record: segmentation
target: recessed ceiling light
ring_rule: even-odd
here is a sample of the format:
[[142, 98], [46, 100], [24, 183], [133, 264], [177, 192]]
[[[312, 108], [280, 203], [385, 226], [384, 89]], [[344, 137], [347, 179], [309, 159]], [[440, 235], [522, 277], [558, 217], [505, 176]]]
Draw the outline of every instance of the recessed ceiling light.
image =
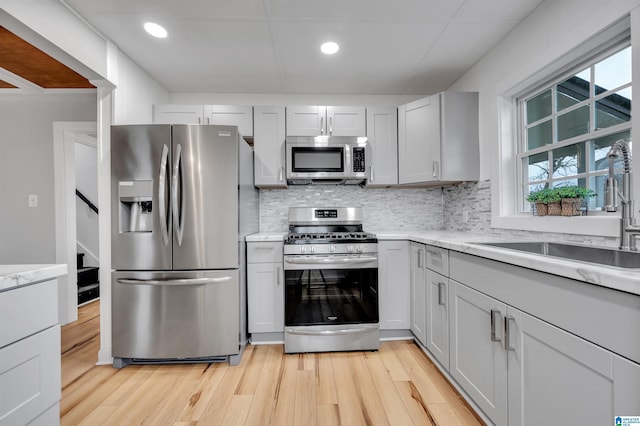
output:
[[160, 25], [156, 23], [150, 22], [148, 22], [144, 24], [144, 29], [151, 35], [158, 38], [166, 38], [168, 34], [165, 28]]
[[330, 42], [326, 42], [321, 45], [321, 51], [325, 54], [329, 55], [334, 54], [339, 50], [339, 46], [336, 42], [328, 41]]

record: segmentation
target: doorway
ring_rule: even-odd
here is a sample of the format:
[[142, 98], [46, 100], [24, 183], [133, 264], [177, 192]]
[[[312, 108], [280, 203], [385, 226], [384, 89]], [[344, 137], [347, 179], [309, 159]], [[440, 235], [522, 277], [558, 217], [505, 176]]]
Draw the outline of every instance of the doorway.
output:
[[[96, 181], [96, 188], [89, 189], [85, 181], [81, 185], [85, 192], [91, 192], [95, 200], [92, 204], [97, 205], [97, 166], [92, 166], [88, 164], [78, 164], [78, 171], [76, 167], [76, 155], [81, 160], [86, 163], [86, 156], [94, 155], [97, 164], [96, 138], [97, 128], [95, 122], [54, 122], [54, 154], [56, 237], [56, 263], [68, 264], [68, 275], [59, 278], [59, 322], [63, 325], [76, 321], [78, 317], [77, 309], [78, 303], [78, 218], [80, 217], [80, 226], [84, 227], [87, 222], [92, 222], [91, 215], [86, 209], [90, 207], [84, 202], [76, 203], [79, 198], [76, 192], [78, 180], [76, 173], [89, 173], [89, 167], [93, 167], [93, 177]], [[85, 237], [84, 248], [85, 258], [92, 257], [91, 261], [97, 265], [99, 256], [98, 247], [97, 228], [95, 236]], [[94, 216], [95, 223], [97, 227], [97, 215]], [[84, 181], [88, 178], [84, 176], [80, 179]]]

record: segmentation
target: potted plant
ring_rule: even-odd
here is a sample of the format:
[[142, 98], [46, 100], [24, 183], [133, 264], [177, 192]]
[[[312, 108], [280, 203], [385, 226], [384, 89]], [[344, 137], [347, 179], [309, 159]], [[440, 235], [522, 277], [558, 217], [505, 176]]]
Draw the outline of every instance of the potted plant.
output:
[[543, 189], [531, 192], [527, 197], [527, 201], [531, 202], [535, 204], [535, 211], [538, 216], [546, 216], [548, 213], [548, 197], [550, 192], [550, 188], [543, 188]]
[[548, 211], [548, 215], [556, 215], [556, 216], [561, 214], [561, 196], [557, 188], [552, 189], [548, 188], [544, 195], [544, 199], [547, 205]]
[[561, 215], [566, 216], [574, 216], [580, 214], [580, 207], [584, 199], [595, 196], [596, 194], [593, 190], [584, 187], [573, 185], [561, 187], [556, 189], [558, 192], [561, 199]]

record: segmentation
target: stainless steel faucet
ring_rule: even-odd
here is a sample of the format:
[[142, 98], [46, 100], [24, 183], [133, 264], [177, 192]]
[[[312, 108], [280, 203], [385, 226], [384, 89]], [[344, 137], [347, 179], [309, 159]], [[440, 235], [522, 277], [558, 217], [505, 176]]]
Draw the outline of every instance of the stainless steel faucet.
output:
[[[622, 208], [620, 224], [620, 244], [619, 249], [637, 251], [636, 237], [640, 236], [640, 226], [636, 225], [634, 215], [634, 205], [632, 189], [631, 168], [631, 157], [628, 144], [625, 140], [621, 139], [614, 143], [608, 153], [609, 167], [608, 177], [606, 183], [606, 204], [605, 208], [607, 212], [617, 212], [617, 198], [620, 197]], [[622, 155], [624, 166], [622, 192], [618, 188], [617, 182], [614, 176], [614, 161], [620, 155]]]

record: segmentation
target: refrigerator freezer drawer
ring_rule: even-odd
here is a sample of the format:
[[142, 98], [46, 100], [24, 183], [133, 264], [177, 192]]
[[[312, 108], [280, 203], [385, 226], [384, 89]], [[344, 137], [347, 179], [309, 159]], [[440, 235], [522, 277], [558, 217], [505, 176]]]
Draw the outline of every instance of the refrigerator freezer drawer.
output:
[[117, 358], [150, 359], [177, 359], [204, 358], [239, 354], [239, 270], [221, 270], [216, 271], [162, 272], [114, 272], [112, 279], [112, 355]]

